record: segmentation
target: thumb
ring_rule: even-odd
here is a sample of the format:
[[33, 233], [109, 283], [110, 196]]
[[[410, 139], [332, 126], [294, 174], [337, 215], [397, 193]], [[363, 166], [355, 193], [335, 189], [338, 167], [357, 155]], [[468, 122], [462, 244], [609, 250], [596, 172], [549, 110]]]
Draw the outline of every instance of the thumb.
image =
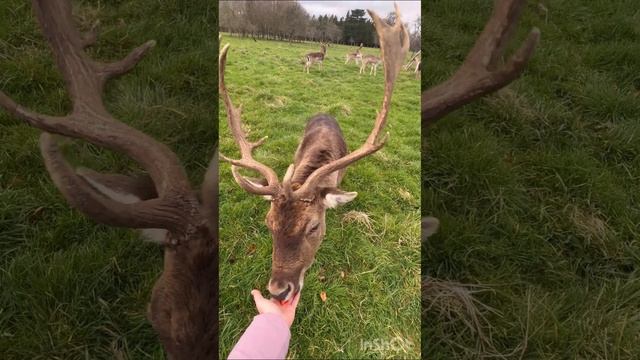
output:
[[253, 289], [251, 292], [251, 294], [253, 297], [255, 303], [256, 303], [257, 305], [258, 301], [264, 300], [263, 296], [262, 296], [260, 291], [256, 289]]

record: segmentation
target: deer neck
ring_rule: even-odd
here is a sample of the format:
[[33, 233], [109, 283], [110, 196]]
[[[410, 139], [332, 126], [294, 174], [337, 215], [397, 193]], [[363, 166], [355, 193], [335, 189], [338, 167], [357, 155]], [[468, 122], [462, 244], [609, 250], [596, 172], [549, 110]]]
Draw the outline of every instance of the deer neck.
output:
[[[339, 125], [335, 119], [327, 115], [319, 115], [309, 120], [305, 132], [296, 152], [294, 162], [294, 172], [292, 178], [292, 184], [296, 183], [303, 184], [312, 172], [322, 166], [346, 155], [347, 151], [346, 144], [343, 138]], [[325, 187], [336, 187], [339, 183], [339, 174], [333, 174], [323, 181], [321, 186]]]

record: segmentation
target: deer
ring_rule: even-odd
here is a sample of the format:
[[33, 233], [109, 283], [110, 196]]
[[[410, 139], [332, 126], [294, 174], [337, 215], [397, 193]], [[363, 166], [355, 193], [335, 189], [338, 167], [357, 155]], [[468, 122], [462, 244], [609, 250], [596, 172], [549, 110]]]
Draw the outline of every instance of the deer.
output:
[[362, 57], [360, 69], [359, 74], [363, 74], [367, 66], [370, 66], [370, 75], [376, 76], [377, 72], [377, 67], [384, 62], [379, 58], [373, 55], [366, 55]]
[[[506, 62], [501, 61], [505, 56], [505, 50], [517, 27], [518, 21], [526, 4], [526, 0], [495, 0], [492, 14], [463, 63], [450, 78], [439, 84], [427, 88], [421, 95], [421, 121], [423, 129], [423, 135], [428, 127], [451, 112], [481, 97], [494, 92], [506, 86], [518, 78], [524, 71], [528, 62], [532, 58], [540, 38], [540, 30], [534, 26], [522, 44]], [[422, 221], [422, 237], [423, 241], [436, 232], [440, 222], [434, 217], [424, 217]]]
[[[389, 134], [381, 135], [388, 117], [394, 85], [409, 46], [408, 33], [401, 20], [390, 26], [374, 12], [368, 10], [380, 40], [383, 61], [385, 65], [385, 83], [382, 104], [369, 135], [364, 143], [356, 150], [349, 152], [340, 127], [336, 119], [326, 114], [317, 114], [308, 120], [293, 160], [280, 182], [276, 173], [272, 168], [254, 159], [253, 150], [265, 143], [266, 137], [254, 142], [249, 140], [242, 126], [240, 107], [234, 107], [225, 84], [225, 66], [229, 44], [225, 45], [220, 53], [219, 72], [219, 93], [226, 109], [228, 125], [240, 153], [240, 159], [232, 159], [220, 153], [220, 158], [231, 165], [231, 174], [239, 186], [250, 194], [261, 195], [271, 202], [264, 222], [272, 236], [272, 258], [271, 275], [267, 287], [271, 297], [285, 303], [289, 301], [300, 292], [303, 286], [305, 273], [312, 264], [326, 232], [326, 210], [352, 201], [359, 193], [342, 191], [339, 187], [347, 167], [355, 162], [380, 150], [386, 142]], [[251, 178], [240, 174], [239, 169], [251, 170], [260, 174], [262, 178]], [[396, 3], [396, 15], [401, 16]]]
[[358, 65], [362, 58], [361, 50], [363, 46], [362, 42], [355, 52], [346, 54], [346, 59], [345, 64], [347, 64], [352, 60], [354, 61], [356, 65]]
[[320, 52], [312, 52], [305, 55], [304, 60], [304, 64], [303, 73], [305, 70], [308, 74], [310, 68], [314, 63], [318, 63], [322, 70], [322, 66], [326, 53], [328, 44], [325, 43], [321, 43], [321, 48]]
[[[66, 0], [33, 0], [32, 5], [42, 32], [52, 51], [55, 62], [62, 75], [72, 106], [67, 115], [48, 115], [35, 112], [17, 103], [0, 90], [0, 107], [16, 118], [42, 131], [39, 140], [40, 151], [50, 178], [71, 207], [98, 223], [119, 227], [148, 230], [164, 248], [164, 268], [153, 288], [146, 315], [156, 333], [169, 359], [209, 359], [218, 357], [218, 205], [218, 161], [215, 148], [199, 192], [192, 189], [185, 170], [177, 156], [168, 146], [115, 118], [105, 107], [103, 91], [109, 81], [132, 70], [157, 43], [151, 40], [134, 49], [122, 59], [112, 62], [103, 62], [90, 57], [86, 49], [96, 43], [98, 35], [95, 29], [83, 34], [74, 25], [71, 3]], [[104, 173], [84, 168], [74, 168], [66, 159], [59, 145], [59, 137], [83, 140], [130, 157], [147, 172], [143, 175], [133, 176], [114, 173]]]

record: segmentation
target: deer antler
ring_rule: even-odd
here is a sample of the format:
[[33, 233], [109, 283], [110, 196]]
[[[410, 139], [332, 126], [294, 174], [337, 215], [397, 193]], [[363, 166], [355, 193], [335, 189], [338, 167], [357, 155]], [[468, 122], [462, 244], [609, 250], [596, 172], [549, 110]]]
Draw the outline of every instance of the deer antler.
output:
[[[227, 53], [230, 46], [229, 43], [222, 48], [219, 57], [219, 92], [224, 102], [227, 112], [228, 125], [231, 130], [235, 141], [241, 152], [241, 159], [237, 160], [231, 159], [221, 154], [220, 157], [224, 160], [232, 164], [232, 173], [235, 179], [242, 188], [251, 193], [262, 195], [271, 195], [275, 194], [279, 185], [278, 178], [275, 172], [269, 167], [255, 160], [252, 155], [253, 150], [263, 144], [267, 138], [266, 136], [255, 142], [249, 142], [242, 127], [241, 112], [241, 107], [234, 107], [228, 94], [225, 82], [225, 73]], [[238, 167], [250, 169], [259, 172], [266, 180], [269, 185], [262, 187], [257, 185], [240, 175]]]
[[502, 88], [518, 77], [524, 70], [525, 66], [532, 56], [540, 37], [539, 29], [533, 28], [521, 46], [505, 64], [500, 65], [499, 63], [504, 54], [505, 49], [516, 28], [518, 20], [527, 0], [496, 0], [492, 15], [463, 64], [450, 79], [423, 92], [422, 97], [421, 115], [423, 123], [428, 124], [444, 116], [455, 109], [472, 101], [477, 98]]
[[[69, 2], [61, 0], [33, 0], [33, 6], [44, 34], [53, 52], [57, 66], [61, 72], [73, 104], [73, 110], [66, 116], [50, 116], [33, 112], [18, 104], [0, 91], [0, 106], [32, 126], [45, 131], [40, 140], [42, 154], [47, 168], [54, 182], [70, 204], [96, 221], [110, 225], [135, 228], [164, 228], [178, 233], [186, 231], [187, 218], [198, 201], [192, 195], [187, 177], [177, 157], [169, 148], [143, 133], [122, 123], [111, 116], [103, 105], [102, 94], [104, 85], [107, 80], [125, 73], [133, 68], [156, 43], [152, 40], [135, 49], [122, 60], [110, 63], [103, 63], [89, 58], [84, 49], [95, 41], [95, 27], [88, 35], [82, 36], [74, 26]], [[158, 197], [134, 203], [125, 204], [107, 197], [71, 168], [59, 150], [52, 135], [47, 133], [57, 134], [84, 140], [128, 155], [140, 164], [150, 175]]]
[[324, 165], [314, 171], [299, 189], [295, 191], [296, 196], [307, 196], [318, 184], [324, 177], [336, 171], [346, 167], [360, 159], [374, 153], [384, 146], [388, 134], [379, 140], [381, 132], [384, 128], [391, 103], [391, 99], [396, 78], [401, 69], [409, 47], [409, 37], [408, 32], [400, 18], [400, 13], [398, 5], [394, 4], [397, 17], [394, 25], [390, 26], [373, 11], [367, 10], [374, 21], [374, 25], [379, 38], [382, 59], [384, 63], [385, 77], [384, 94], [381, 109], [378, 113], [372, 130], [366, 141], [361, 147], [341, 158]]
[[[95, 28], [83, 37], [73, 25], [70, 2], [66, 0], [33, 0], [33, 6], [42, 30], [51, 48], [73, 103], [72, 111], [67, 116], [50, 116], [29, 111], [0, 91], [0, 107], [31, 125], [44, 131], [40, 138], [40, 147], [46, 167], [53, 181], [70, 204], [92, 219], [105, 224], [125, 227], [162, 229], [160, 241], [170, 240], [170, 244], [182, 244], [165, 248], [163, 272], [155, 284], [149, 305], [148, 318], [158, 334], [169, 359], [211, 359], [217, 355], [218, 273], [217, 155], [213, 157], [206, 172], [202, 187], [201, 203], [191, 190], [186, 174], [177, 157], [169, 148], [143, 133], [122, 123], [110, 115], [103, 104], [102, 91], [107, 80], [131, 70], [156, 42], [150, 41], [135, 49], [122, 60], [111, 63], [102, 63], [88, 57], [84, 50], [96, 40]], [[117, 174], [103, 174], [87, 169], [73, 169], [61, 153], [52, 133], [84, 140], [128, 155], [136, 161], [148, 172], [149, 176], [133, 177]]]
[[421, 50], [417, 52], [416, 52], [404, 66], [403, 69], [406, 70], [410, 67], [419, 55], [420, 57], [421, 51]]

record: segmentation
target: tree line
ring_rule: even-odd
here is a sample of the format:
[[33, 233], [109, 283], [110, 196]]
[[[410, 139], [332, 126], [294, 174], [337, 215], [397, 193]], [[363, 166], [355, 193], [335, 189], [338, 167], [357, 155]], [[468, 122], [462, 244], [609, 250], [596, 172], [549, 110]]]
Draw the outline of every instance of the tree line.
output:
[[[368, 18], [365, 9], [353, 9], [348, 11], [346, 15], [339, 18], [335, 15], [310, 15], [298, 1], [220, 1], [219, 14], [219, 26], [221, 31], [245, 37], [286, 41], [313, 41], [339, 43], [355, 46], [361, 44], [368, 47], [378, 47], [378, 39], [372, 21]], [[406, 24], [410, 34], [411, 50], [418, 51], [421, 45], [420, 34], [420, 18], [413, 24]], [[387, 21], [393, 23], [396, 15], [392, 12], [387, 17]]]

